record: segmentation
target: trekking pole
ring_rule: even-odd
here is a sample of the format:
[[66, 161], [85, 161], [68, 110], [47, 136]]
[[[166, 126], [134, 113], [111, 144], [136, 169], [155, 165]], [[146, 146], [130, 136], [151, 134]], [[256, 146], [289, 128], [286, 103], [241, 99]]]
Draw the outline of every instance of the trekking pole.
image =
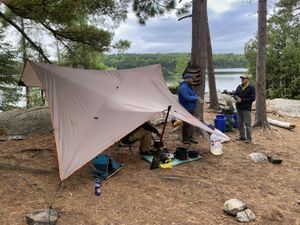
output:
[[157, 149], [153, 157], [153, 159], [150, 166], [150, 170], [151, 170], [155, 169], [159, 167], [160, 155], [160, 150], [163, 139], [163, 136], [167, 122], [167, 121], [171, 107], [171, 105], [169, 105], [167, 111], [167, 112], [164, 123], [162, 131], [160, 138], [160, 142], [158, 146], [157, 145]]

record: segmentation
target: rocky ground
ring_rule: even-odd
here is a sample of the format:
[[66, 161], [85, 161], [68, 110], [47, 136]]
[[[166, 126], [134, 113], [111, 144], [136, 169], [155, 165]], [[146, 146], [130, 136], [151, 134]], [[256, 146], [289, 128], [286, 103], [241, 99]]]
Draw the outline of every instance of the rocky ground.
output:
[[[223, 145], [224, 154], [220, 156], [215, 156], [210, 153], [210, 144], [199, 137], [199, 144], [192, 146], [199, 149], [205, 159], [184, 164], [168, 169], [149, 170], [149, 164], [141, 159], [136, 146], [131, 154], [126, 148], [118, 150], [113, 146], [105, 152], [111, 154], [113, 158], [124, 164], [124, 168], [108, 180], [103, 182], [102, 196], [98, 197], [94, 195], [94, 179], [92, 175], [92, 164], [87, 164], [63, 182], [54, 201], [54, 197], [59, 183], [59, 179], [54, 137], [50, 132], [40, 135], [31, 135], [25, 140], [12, 140], [0, 142], [0, 202], [1, 206], [0, 215], [0, 224], [5, 225], [18, 224], [25, 224], [25, 215], [39, 209], [47, 208], [52, 202], [54, 207], [60, 211], [60, 216], [58, 224], [71, 225], [75, 224], [132, 225], [150, 224], [167, 225], [201, 224], [206, 225], [228, 225], [239, 224], [234, 217], [225, 214], [222, 209], [224, 202], [229, 199], [236, 198], [243, 200], [256, 216], [256, 220], [250, 224], [269, 225], [300, 225], [300, 164], [300, 118], [285, 115], [281, 116], [274, 114], [275, 109], [269, 108], [267, 117], [296, 124], [296, 128], [289, 130], [273, 126], [271, 132], [264, 131], [260, 128], [254, 129], [254, 139], [252, 144], [231, 141]], [[284, 161], [279, 165], [268, 163], [255, 163], [249, 159], [249, 153], [260, 152], [270, 155], [280, 157]], [[168, 124], [164, 143], [167, 148], [172, 150], [181, 145], [178, 139], [178, 133], [170, 133], [172, 126]], [[215, 113], [208, 110], [205, 114], [206, 121], [212, 123]], [[238, 134], [237, 130], [226, 134], [234, 139]], [[23, 150], [30, 148], [44, 149], [42, 150]], [[7, 165], [16, 165], [8, 169]]]

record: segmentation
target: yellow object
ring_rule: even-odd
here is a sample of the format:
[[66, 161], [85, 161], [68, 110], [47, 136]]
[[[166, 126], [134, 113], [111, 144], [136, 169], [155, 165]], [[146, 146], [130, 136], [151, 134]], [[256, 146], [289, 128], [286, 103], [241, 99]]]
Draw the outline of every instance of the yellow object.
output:
[[168, 159], [168, 161], [167, 159], [165, 163], [161, 163], [159, 166], [160, 168], [165, 169], [172, 168], [172, 163], [170, 159]]
[[182, 124], [183, 122], [183, 121], [176, 119], [175, 121], [174, 119], [174, 123], [172, 120], [172, 123], [173, 127], [176, 127]]

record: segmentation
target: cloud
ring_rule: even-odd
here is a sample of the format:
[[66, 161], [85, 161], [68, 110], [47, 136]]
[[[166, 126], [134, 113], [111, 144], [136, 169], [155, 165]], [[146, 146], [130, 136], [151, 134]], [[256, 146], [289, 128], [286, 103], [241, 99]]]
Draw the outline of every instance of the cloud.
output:
[[242, 0], [226, 0], [218, 1], [214, 0], [212, 1], [208, 1], [208, 8], [213, 11], [217, 13], [221, 13], [226, 11], [230, 9], [231, 8], [233, 4], [240, 2]]
[[[119, 27], [115, 32], [114, 40], [126, 39], [132, 42], [131, 47], [127, 52], [134, 53], [156, 53], [185, 52], [191, 52], [191, 45], [192, 29], [191, 18], [178, 21], [176, 17], [172, 17], [165, 19], [150, 19], [145, 26], [138, 25], [137, 18], [131, 15], [128, 20]], [[215, 8], [212, 6], [208, 7], [208, 12], [213, 51], [217, 53], [224, 53], [228, 52], [241, 53], [243, 52], [245, 42], [254, 36], [257, 29], [257, 15], [256, 17], [257, 6], [256, 2], [249, 4], [234, 0], [224, 0], [224, 2]]]

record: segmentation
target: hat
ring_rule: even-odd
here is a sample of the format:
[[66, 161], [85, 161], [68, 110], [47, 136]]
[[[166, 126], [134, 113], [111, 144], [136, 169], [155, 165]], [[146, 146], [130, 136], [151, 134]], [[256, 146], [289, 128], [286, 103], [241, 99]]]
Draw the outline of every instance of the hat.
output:
[[183, 79], [186, 79], [193, 78], [193, 75], [188, 73], [183, 75]]
[[249, 74], [242, 74], [240, 77], [240, 78], [249, 79], [251, 78], [251, 75]]

